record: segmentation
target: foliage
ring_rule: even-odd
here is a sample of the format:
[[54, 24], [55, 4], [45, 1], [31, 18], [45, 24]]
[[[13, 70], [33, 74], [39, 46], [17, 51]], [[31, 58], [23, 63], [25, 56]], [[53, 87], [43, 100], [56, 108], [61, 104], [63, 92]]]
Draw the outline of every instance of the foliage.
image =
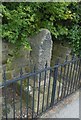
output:
[[73, 23], [70, 28], [69, 30], [68, 37], [70, 40], [70, 42], [73, 48], [73, 52], [77, 54], [77, 55], [81, 55], [81, 3], [77, 3], [76, 5], [76, 3], [72, 3], [71, 6], [71, 8], [70, 8], [73, 13], [74, 11], [73, 15], [74, 13], [74, 18], [72, 22], [73, 22]]
[[71, 30], [70, 28], [69, 37], [71, 41], [70, 44], [72, 44], [73, 50], [73, 52], [77, 54], [77, 55], [80, 54], [81, 54], [81, 27], [80, 29], [78, 25], [74, 25], [72, 28]]
[[21, 3], [17, 4], [18, 5], [13, 7], [13, 6], [11, 3], [9, 6], [9, 2], [7, 6], [6, 4], [8, 3], [5, 3], [5, 5], [3, 7], [3, 13], [2, 11], [3, 15], [3, 29], [2, 34], [3, 32], [3, 38], [4, 38], [10, 42], [14, 44], [16, 44], [17, 48], [18, 47], [22, 45], [24, 45], [24, 47], [30, 49], [30, 46], [28, 42], [27, 41], [27, 36], [28, 38], [31, 34], [32, 36], [34, 32], [37, 31], [37, 23], [36, 23], [37, 21], [35, 20], [36, 18], [35, 10], [33, 13], [33, 9], [31, 5], [28, 5], [26, 6]]
[[80, 25], [78, 24], [80, 21], [81, 13], [80, 15], [81, 8], [79, 5], [79, 3], [74, 3], [64, 2], [60, 3], [56, 2], [57, 3], [52, 2], [48, 3], [21, 3], [9, 3], [5, 2], [7, 3], [3, 3], [2, 7], [3, 23], [3, 27], [2, 25], [3, 30], [2, 33], [2, 37], [8, 41], [14, 44], [18, 47], [22, 45], [24, 45], [25, 48], [31, 49], [27, 39], [28, 37], [33, 35], [39, 31], [41, 27], [42, 28], [46, 28], [50, 30], [52, 35], [54, 39], [58, 40], [62, 40], [61, 41], [66, 39], [71, 43], [73, 47], [73, 51], [77, 52], [76, 53], [80, 52], [80, 43], [81, 37], [80, 33], [81, 33]]

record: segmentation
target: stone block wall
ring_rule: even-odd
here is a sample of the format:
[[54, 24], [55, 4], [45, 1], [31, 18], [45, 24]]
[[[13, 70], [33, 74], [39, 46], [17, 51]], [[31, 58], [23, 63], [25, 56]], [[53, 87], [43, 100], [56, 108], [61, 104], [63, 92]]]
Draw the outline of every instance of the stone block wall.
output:
[[35, 65], [36, 65], [36, 69], [39, 70], [45, 67], [46, 61], [47, 61], [49, 68], [50, 66], [51, 59], [52, 49], [52, 41], [50, 32], [46, 29], [41, 29], [39, 33], [36, 35], [30, 38], [28, 38], [29, 40], [29, 42], [31, 46], [32, 50], [31, 52], [27, 50], [22, 47], [22, 49], [21, 47], [17, 56], [14, 53], [15, 45], [13, 45], [4, 41], [2, 43], [2, 60], [3, 68], [6, 68], [7, 74], [7, 80], [8, 78], [10, 79], [14, 76], [18, 76], [19, 74], [18, 75], [20, 67], [23, 66], [23, 72], [26, 73], [31, 72], [33, 70], [34, 66]]
[[32, 50], [31, 52], [27, 50], [26, 50], [22, 47], [19, 51], [19, 52], [18, 56], [14, 56], [14, 50], [15, 46], [6, 42], [3, 41], [2, 44], [2, 60], [3, 68], [7, 67], [6, 68], [7, 72], [7, 78], [11, 79], [14, 76], [12, 75], [17, 76], [19, 73], [20, 67], [23, 66], [23, 72], [26, 73], [27, 73], [33, 70], [35, 63], [36, 65], [36, 69], [39, 70], [45, 67], [46, 60], [48, 64], [49, 67], [51, 63], [51, 66], [54, 66], [56, 59], [59, 58], [60, 60], [60, 62], [64, 62], [66, 54], [70, 55], [69, 56], [69, 60], [71, 57], [70, 52], [71, 54], [71, 49], [68, 45], [67, 46], [65, 42], [64, 45], [59, 44], [61, 43], [56, 42], [52, 43], [52, 40], [51, 35], [49, 31], [45, 29], [42, 29], [38, 34], [30, 38], [29, 39], [29, 40]]
[[22, 65], [23, 69], [23, 73], [24, 72], [27, 73], [25, 72], [30, 72], [29, 68], [30, 62], [30, 58], [29, 60], [30, 55], [30, 51], [24, 50], [23, 46], [19, 51], [18, 55], [15, 55], [14, 53], [15, 45], [13, 45], [9, 43], [3, 41], [2, 44], [2, 63], [3, 69], [7, 69], [6, 70], [7, 79], [12, 79], [13, 77], [14, 75], [14, 77], [19, 75], [19, 72]]
[[61, 44], [60, 40], [59, 42], [55, 41], [54, 40], [52, 51], [51, 64], [51, 66], [54, 66], [56, 60], [59, 59], [60, 61], [60, 63], [64, 63], [66, 56], [67, 54], [68, 56], [68, 60], [71, 60], [72, 55], [71, 54], [71, 47], [67, 42], [63, 42], [63, 44]]

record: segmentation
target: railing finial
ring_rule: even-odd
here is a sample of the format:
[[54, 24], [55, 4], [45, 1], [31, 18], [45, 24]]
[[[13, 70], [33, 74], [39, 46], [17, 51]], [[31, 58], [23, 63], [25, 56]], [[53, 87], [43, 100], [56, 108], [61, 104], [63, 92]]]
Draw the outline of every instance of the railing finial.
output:
[[46, 69], [48, 64], [46, 59], [45, 67]]
[[65, 61], [67, 62], [68, 58], [68, 55], [66, 53], [66, 57]]
[[72, 61], [75, 57], [75, 54], [73, 52], [72, 55]]
[[6, 70], [4, 68], [3, 73], [3, 80], [6, 80]]
[[22, 76], [23, 72], [22, 68], [21, 66], [20, 73], [20, 78]]
[[55, 60], [55, 65], [58, 65], [59, 61], [60, 61], [58, 57], [56, 61]]
[[36, 65], [35, 63], [33, 70], [35, 73], [36, 69]]

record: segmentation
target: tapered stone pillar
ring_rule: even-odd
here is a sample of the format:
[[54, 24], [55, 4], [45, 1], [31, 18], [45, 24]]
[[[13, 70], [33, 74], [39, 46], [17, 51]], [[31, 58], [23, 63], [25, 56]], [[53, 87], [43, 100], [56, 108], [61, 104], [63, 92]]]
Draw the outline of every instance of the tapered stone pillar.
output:
[[[41, 29], [39, 33], [34, 36], [30, 38], [29, 37], [29, 42], [31, 46], [32, 50], [30, 55], [30, 59], [32, 64], [32, 67], [33, 69], [35, 64], [36, 66], [36, 72], [38, 69], [38, 71], [45, 68], [46, 67], [50, 67], [51, 58], [52, 50], [52, 40], [50, 31], [46, 29]], [[45, 83], [45, 97], [44, 101], [45, 107], [47, 102], [46, 103], [48, 88], [49, 75], [50, 71], [43, 71], [41, 74], [41, 80], [39, 78], [40, 74], [37, 74], [35, 77], [36, 81], [35, 79], [35, 89], [34, 104], [34, 109], [35, 113], [37, 110], [38, 96], [39, 80], [40, 80], [40, 101], [39, 110], [43, 109], [42, 108], [43, 97], [44, 87], [44, 81]], [[33, 88], [34, 86], [33, 87], [34, 83], [34, 75], [31, 79], [30, 77], [30, 86]], [[33, 101], [31, 101], [33, 96], [33, 89], [32, 91], [30, 95], [31, 100], [30, 100], [31, 102]], [[52, 91], [52, 89], [51, 87], [50, 96]], [[47, 66], [45, 66], [46, 64], [46, 60], [47, 62]], [[51, 99], [51, 95], [50, 97], [49, 103]], [[30, 105], [31, 107], [32, 105], [32, 103]], [[52, 85], [51, 86], [52, 88]]]
[[39, 33], [33, 37], [29, 39], [29, 41], [31, 45], [32, 49], [31, 54], [31, 59], [34, 65], [35, 64], [36, 64], [38, 69], [39, 70], [43, 68], [44, 68], [46, 61], [47, 61], [49, 67], [50, 65], [51, 58], [52, 48], [52, 40], [50, 31], [46, 29], [41, 29]]

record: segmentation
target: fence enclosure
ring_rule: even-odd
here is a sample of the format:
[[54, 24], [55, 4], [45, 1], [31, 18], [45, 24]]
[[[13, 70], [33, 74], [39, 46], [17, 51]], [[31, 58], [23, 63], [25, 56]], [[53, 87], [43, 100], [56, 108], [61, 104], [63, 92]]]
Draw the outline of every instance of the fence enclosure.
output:
[[81, 87], [81, 58], [79, 58], [71, 57], [73, 58], [69, 61], [66, 55], [66, 59], [64, 63], [62, 64], [61, 65], [58, 59], [54, 67], [48, 67], [46, 62], [45, 67], [45, 68], [38, 71], [37, 72], [36, 67], [34, 67], [33, 72], [29, 73], [23, 74], [23, 70], [21, 67], [20, 71], [20, 75], [18, 77], [14, 78], [11, 80], [6, 80], [6, 72], [4, 69], [3, 76], [3, 81], [1, 85], [0, 84], [0, 88], [2, 88], [3, 100], [3, 118], [15, 118], [13, 119], [20, 118], [35, 118], [37, 117], [44, 112], [57, 103], [62, 100], [69, 95], [74, 92]]

